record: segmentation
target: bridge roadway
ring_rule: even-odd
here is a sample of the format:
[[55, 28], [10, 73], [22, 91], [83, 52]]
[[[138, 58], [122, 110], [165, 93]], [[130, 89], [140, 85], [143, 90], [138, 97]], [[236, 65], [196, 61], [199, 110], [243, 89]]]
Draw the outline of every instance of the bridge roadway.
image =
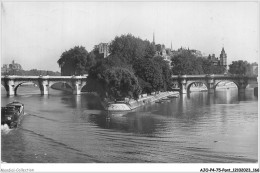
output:
[[[9, 96], [17, 94], [17, 90], [19, 86], [20, 86], [24, 83], [28, 83], [28, 82], [36, 84], [40, 90], [42, 95], [48, 94], [49, 89], [53, 84], [58, 83], [64, 83], [68, 84], [71, 88], [73, 94], [81, 94], [82, 88], [86, 85], [87, 81], [87, 76], [1, 76], [1, 84], [5, 87], [6, 91]], [[249, 83], [258, 83], [258, 76], [252, 76], [230, 75], [217, 75], [211, 74], [213, 75], [172, 75], [172, 85], [178, 87], [181, 94], [185, 94], [189, 92], [192, 84], [197, 83], [204, 83], [207, 88], [209, 93], [214, 93], [216, 87], [220, 82], [225, 81], [230, 81], [235, 83], [238, 89], [238, 93], [245, 92], [245, 89]]]

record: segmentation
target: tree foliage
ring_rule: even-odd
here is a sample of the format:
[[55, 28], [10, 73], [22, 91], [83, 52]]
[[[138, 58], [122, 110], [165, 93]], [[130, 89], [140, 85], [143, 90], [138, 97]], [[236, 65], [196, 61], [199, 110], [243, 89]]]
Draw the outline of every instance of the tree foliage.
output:
[[182, 53], [172, 57], [171, 61], [172, 69], [172, 73], [176, 75], [195, 75], [202, 74], [204, 73], [200, 61], [195, 61], [197, 60], [196, 56], [194, 56], [191, 52], [187, 50], [188, 51], [182, 51]]
[[153, 62], [158, 66], [156, 67], [160, 69], [161, 76], [162, 74], [163, 86], [163, 91], [167, 91], [171, 89], [171, 77], [172, 73], [169, 63], [166, 61], [160, 56], [157, 56], [153, 58]]
[[60, 72], [57, 71], [57, 72], [46, 70], [42, 70], [32, 69], [30, 70], [11, 70], [7, 72], [2, 72], [2, 75], [12, 75], [27, 76], [41, 76], [39, 75], [46, 76], [46, 75], [53, 76], [59, 76], [61, 75]]
[[246, 61], [238, 60], [240, 61], [232, 61], [232, 64], [229, 65], [229, 73], [233, 74], [244, 75], [249, 75], [249, 76], [257, 74], [258, 73], [254, 73], [257, 71], [253, 71], [253, 66], [257, 66], [257, 63], [253, 63], [251, 64]]
[[97, 92], [102, 98], [106, 98], [115, 99], [127, 97], [130, 98], [138, 99], [141, 90], [137, 78], [130, 67], [120, 62], [116, 56], [111, 56], [99, 62], [94, 66], [90, 68], [89, 73], [87, 85], [88, 90]]
[[133, 66], [135, 73], [138, 77], [138, 78], [142, 79], [141, 83], [143, 88], [142, 87], [143, 92], [145, 92], [150, 93], [154, 91], [158, 91], [162, 89], [163, 87], [163, 77], [161, 69], [159, 64], [155, 64], [157, 63], [153, 60], [151, 59], [146, 59], [142, 58], [144, 59], [137, 59], [134, 64]]
[[88, 53], [84, 47], [80, 46], [75, 46], [75, 47], [71, 49], [68, 51], [63, 52], [60, 58], [57, 62], [61, 68], [61, 71], [62, 75], [82, 75], [86, 73], [86, 65], [88, 54]]
[[201, 57], [197, 57], [194, 55], [188, 50], [184, 50], [179, 54], [177, 55], [172, 57], [171, 61], [172, 69], [172, 73], [175, 75], [190, 75], [209, 74], [223, 74], [225, 71], [226, 70], [224, 66], [215, 65], [208, 59]]
[[155, 53], [155, 49], [153, 45], [149, 41], [140, 39], [135, 37], [130, 34], [126, 34], [128, 35], [123, 35], [119, 37], [115, 37], [115, 38], [112, 42], [109, 47], [109, 52], [110, 50], [111, 55], [117, 55], [121, 60], [122, 61], [129, 64], [133, 64], [133, 63], [136, 59], [145, 58], [151, 58], [153, 57]]

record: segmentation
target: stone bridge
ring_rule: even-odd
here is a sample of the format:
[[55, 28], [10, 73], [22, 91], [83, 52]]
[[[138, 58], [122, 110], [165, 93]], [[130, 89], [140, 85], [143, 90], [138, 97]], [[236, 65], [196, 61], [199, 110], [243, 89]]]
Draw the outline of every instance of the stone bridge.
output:
[[238, 91], [239, 93], [244, 92], [248, 84], [257, 84], [258, 82], [258, 77], [256, 76], [252, 76], [232, 75], [217, 75], [211, 74], [213, 75], [178, 75], [180, 76], [173, 75], [172, 78], [172, 82], [179, 87], [178, 88], [178, 89], [181, 94], [185, 94], [190, 92], [190, 87], [195, 83], [202, 83], [206, 86], [209, 93], [214, 93], [217, 86], [220, 82], [229, 81], [235, 83], [238, 89]]
[[80, 94], [83, 87], [86, 83], [87, 76], [4, 76], [6, 77], [1, 77], [1, 82], [2, 84], [5, 88], [7, 92], [7, 95], [16, 95], [18, 87], [22, 85], [24, 83], [33, 83], [39, 86], [42, 95], [48, 94], [49, 89], [53, 84], [58, 83], [64, 83], [68, 84], [71, 88], [73, 94]]
[[[59, 83], [59, 82], [68, 84], [71, 88], [73, 94], [81, 94], [81, 90], [86, 84], [87, 76], [6, 76], [1, 78], [1, 82], [7, 91], [7, 95], [16, 95], [18, 87], [25, 83], [31, 82], [39, 86], [42, 95], [48, 94], [49, 88], [55, 83]], [[216, 75], [186, 75], [172, 76], [172, 82], [179, 86], [178, 90], [181, 94], [185, 94], [189, 92], [192, 84], [200, 82], [204, 84], [207, 88], [209, 93], [213, 93], [215, 90], [219, 82], [226, 81], [230, 81], [235, 83], [237, 87], [239, 92], [245, 92], [245, 89], [249, 83], [257, 83], [257, 76], [249, 76], [227, 75]]]

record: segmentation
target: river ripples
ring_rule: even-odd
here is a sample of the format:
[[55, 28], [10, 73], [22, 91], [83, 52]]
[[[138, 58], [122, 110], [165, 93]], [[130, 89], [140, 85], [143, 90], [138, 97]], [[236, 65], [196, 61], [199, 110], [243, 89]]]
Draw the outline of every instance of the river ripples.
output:
[[[25, 115], [20, 126], [16, 129], [11, 130], [6, 127], [1, 126], [2, 138], [2, 161], [16, 163], [93, 163], [142, 163], [146, 162], [159, 163], [224, 163], [257, 162], [258, 144], [258, 99], [253, 94], [253, 89], [247, 89], [245, 94], [238, 96], [237, 89], [218, 89], [215, 94], [209, 95], [205, 92], [196, 92], [159, 104], [155, 103], [141, 107], [133, 111], [127, 112], [110, 113], [107, 119], [107, 112], [103, 111], [94, 96], [86, 95], [77, 96], [64, 93], [60, 91], [51, 90], [49, 96], [40, 96], [36, 87], [21, 87], [18, 91], [20, 95], [13, 97], [6, 97], [3, 87], [1, 101], [2, 106], [13, 100], [18, 100], [25, 104]], [[30, 90], [34, 93], [28, 94]]]

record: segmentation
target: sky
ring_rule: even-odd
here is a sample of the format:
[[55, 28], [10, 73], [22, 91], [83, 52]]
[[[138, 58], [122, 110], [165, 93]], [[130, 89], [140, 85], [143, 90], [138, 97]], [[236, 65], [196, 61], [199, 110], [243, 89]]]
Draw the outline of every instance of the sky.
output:
[[170, 49], [172, 41], [172, 48], [177, 49], [183, 47], [200, 50], [204, 55], [215, 54], [218, 58], [223, 46], [227, 54], [227, 61], [229, 65], [233, 61], [242, 60], [250, 62], [258, 62], [259, 56], [259, 6], [258, 2], [169, 2], [78, 2], [61, 1], [51, 2], [29, 2], [17, 1], [15, 2], [2, 2], [1, 7], [1, 65], [8, 64], [13, 60], [21, 65], [23, 69], [27, 70], [34, 69], [60, 71], [57, 61], [63, 52], [77, 46], [84, 46], [89, 53], [95, 45], [101, 42], [111, 42], [117, 36], [130, 33], [133, 35], [142, 39], [152, 41], [154, 32], [156, 44], [164, 44]]

